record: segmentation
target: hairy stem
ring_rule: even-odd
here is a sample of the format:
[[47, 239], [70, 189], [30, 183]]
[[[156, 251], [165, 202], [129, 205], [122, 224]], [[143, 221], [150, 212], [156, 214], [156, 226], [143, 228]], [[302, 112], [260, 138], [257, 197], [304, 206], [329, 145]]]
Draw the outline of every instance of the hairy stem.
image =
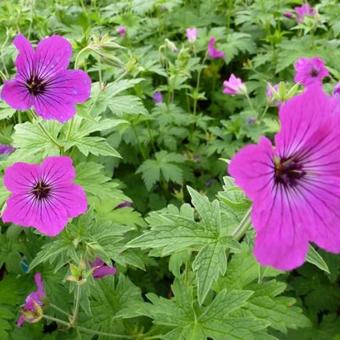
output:
[[233, 231], [232, 236], [235, 240], [240, 240], [243, 236], [247, 230], [250, 224], [250, 216], [252, 208], [250, 207], [244, 216], [235, 230]]
[[114, 337], [124, 339], [135, 339], [136, 337], [129, 336], [127, 335], [123, 335], [112, 333], [103, 332], [86, 328], [84, 327], [79, 326], [75, 326], [70, 323], [60, 319], [47, 315], [43, 315], [43, 318], [47, 320], [52, 321], [65, 326], [68, 328], [74, 328], [79, 331], [85, 333], [95, 335], [100, 335], [110, 337]]

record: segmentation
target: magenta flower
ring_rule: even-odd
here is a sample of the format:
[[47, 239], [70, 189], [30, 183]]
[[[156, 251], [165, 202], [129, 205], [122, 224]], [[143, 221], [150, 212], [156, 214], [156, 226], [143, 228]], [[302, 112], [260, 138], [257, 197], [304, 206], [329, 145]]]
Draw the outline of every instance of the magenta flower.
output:
[[257, 145], [249, 145], [240, 150], [232, 159], [228, 171], [253, 203], [251, 219], [256, 232], [254, 252], [257, 259], [262, 265], [268, 265], [281, 270], [290, 270], [302, 265], [308, 250], [309, 241], [330, 252], [340, 253], [340, 214], [339, 210], [340, 202], [340, 135], [338, 131], [340, 112], [335, 112], [337, 103], [325, 94], [318, 83], [306, 89], [304, 93], [289, 100], [280, 106], [281, 129], [275, 137], [275, 148], [267, 138], [262, 137]]
[[93, 270], [93, 275], [94, 279], [100, 279], [106, 276], [110, 276], [116, 274], [116, 268], [112, 266], [109, 266], [102, 261], [101, 259], [97, 257], [95, 261], [92, 264], [91, 262], [91, 266]]
[[125, 26], [122, 25], [118, 27], [117, 30], [118, 33], [122, 38], [125, 37], [127, 31]]
[[161, 93], [162, 92], [156, 91], [153, 95], [153, 99], [156, 104], [161, 104], [163, 101], [163, 97]]
[[86, 195], [84, 191], [80, 186], [73, 183], [75, 176], [75, 170], [72, 164], [71, 158], [66, 157], [48, 157], [40, 164], [16, 163], [6, 169], [4, 176], [4, 184], [11, 194], [7, 201], [7, 205], [2, 217], [3, 222], [7, 223], [11, 222], [26, 227], [34, 227], [42, 233], [48, 236], [54, 236], [60, 233], [64, 228], [70, 218], [73, 218], [83, 213], [87, 210], [87, 204]]
[[283, 16], [289, 19], [292, 19], [293, 18], [293, 14], [289, 11], [287, 11], [283, 13]]
[[208, 53], [211, 58], [214, 59], [224, 58], [224, 54], [225, 55], [223, 51], [219, 50], [218, 51], [215, 47], [216, 40], [215, 37], [211, 37], [208, 43]]
[[224, 89], [223, 90], [224, 93], [227, 94], [231, 95], [242, 94], [246, 93], [246, 87], [245, 85], [240, 78], [235, 77], [234, 73], [233, 75], [232, 73], [229, 79], [229, 80], [224, 81], [223, 84]]
[[186, 31], [186, 36], [188, 41], [192, 43], [196, 41], [197, 37], [197, 28], [193, 27], [191, 28], [187, 28]]
[[10, 145], [2, 144], [0, 144], [0, 154], [9, 154], [15, 151], [15, 148]]
[[21, 313], [19, 318], [17, 321], [17, 326], [22, 327], [25, 321], [30, 323], [34, 323], [39, 321], [42, 317], [42, 312], [43, 300], [46, 297], [44, 289], [44, 285], [40, 273], [36, 273], [34, 277], [35, 283], [37, 287], [37, 290], [31, 293], [26, 297], [24, 305], [21, 306]]
[[334, 87], [333, 92], [333, 96], [335, 96], [340, 97], [340, 82], [338, 82]]
[[80, 70], [66, 70], [72, 55], [72, 49], [71, 45], [67, 40], [60, 36], [55, 35], [44, 39], [40, 41], [35, 49], [31, 46], [30, 42], [22, 35], [18, 34], [13, 42], [19, 52], [16, 62], [17, 74], [14, 79], [5, 82], [1, 94], [1, 98], [8, 104], [15, 109], [20, 110], [27, 110], [33, 107], [37, 114], [45, 119], [54, 119], [60, 122], [65, 122], [74, 116], [76, 111], [75, 104], [84, 102], [90, 97], [91, 81], [87, 73]]
[[316, 15], [316, 12], [314, 8], [312, 7], [307, 3], [303, 4], [305, 5], [299, 6], [294, 8], [297, 18], [297, 22], [302, 24], [306, 16], [310, 16], [312, 17]]
[[325, 65], [324, 61], [320, 58], [316, 57], [310, 58], [303, 57], [298, 59], [294, 66], [295, 70], [295, 74], [294, 81], [305, 86], [308, 86], [316, 82], [321, 83], [323, 79], [329, 75], [329, 73]]

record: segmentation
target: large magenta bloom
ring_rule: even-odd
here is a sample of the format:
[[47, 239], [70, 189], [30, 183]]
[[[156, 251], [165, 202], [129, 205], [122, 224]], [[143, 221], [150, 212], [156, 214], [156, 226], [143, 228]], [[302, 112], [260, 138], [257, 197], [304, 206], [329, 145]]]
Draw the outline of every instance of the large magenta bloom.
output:
[[36, 273], [34, 277], [35, 283], [37, 287], [37, 290], [31, 293], [26, 297], [24, 305], [22, 305], [21, 309], [21, 313], [19, 319], [17, 320], [17, 324], [20, 328], [24, 323], [26, 321], [32, 323], [38, 322], [42, 317], [42, 313], [43, 299], [45, 299], [45, 294], [44, 285], [40, 273]]
[[37, 114], [46, 119], [53, 119], [64, 122], [73, 117], [76, 111], [75, 104], [84, 102], [90, 97], [91, 81], [88, 75], [84, 72], [80, 70], [67, 70], [68, 65], [72, 54], [72, 49], [71, 45], [67, 40], [60, 36], [51, 36], [40, 41], [35, 50], [31, 45], [29, 41], [21, 34], [14, 39], [14, 44], [18, 50], [19, 54], [16, 60], [17, 76], [12, 80], [6, 81], [1, 92], [1, 98], [9, 104], [12, 108], [19, 110], [27, 110], [33, 107]]
[[54, 236], [58, 234], [63, 230], [69, 219], [77, 216], [83, 213], [87, 210], [87, 202], [85, 193], [81, 187], [73, 183], [75, 176], [75, 171], [70, 157], [47, 157], [40, 165], [24, 163], [16, 163], [5, 170], [4, 183], [7, 189], [12, 193], [7, 202], [7, 206], [2, 217], [3, 222], [11, 222], [26, 227], [34, 227], [42, 233], [48, 236]]
[[320, 58], [316, 57], [310, 58], [303, 57], [303, 58], [298, 59], [294, 65], [295, 71], [295, 76], [294, 81], [305, 86], [309, 86], [310, 84], [317, 83], [321, 83], [323, 79], [329, 75], [329, 73], [325, 65], [324, 61]]
[[308, 248], [309, 242], [313, 242], [325, 250], [336, 253], [340, 253], [340, 139], [339, 126], [340, 112], [336, 112], [336, 102], [325, 94], [319, 84], [307, 88], [303, 94], [295, 97], [280, 106], [281, 131], [275, 136], [275, 148], [270, 141], [263, 136], [257, 145], [249, 145], [240, 150], [231, 161], [229, 172], [235, 178], [236, 182], [253, 202], [252, 213], [252, 222], [256, 232], [256, 236], [254, 253], [258, 261], [263, 265], [268, 265], [283, 270], [290, 270], [303, 264]]

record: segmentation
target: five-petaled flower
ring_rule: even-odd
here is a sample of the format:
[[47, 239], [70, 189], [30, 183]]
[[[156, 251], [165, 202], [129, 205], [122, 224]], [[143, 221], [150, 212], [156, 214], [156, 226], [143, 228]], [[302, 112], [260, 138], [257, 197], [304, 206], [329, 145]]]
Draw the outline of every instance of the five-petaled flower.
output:
[[2, 217], [3, 223], [11, 222], [26, 227], [34, 227], [43, 234], [50, 236], [54, 236], [60, 233], [64, 228], [70, 218], [73, 218], [83, 213], [87, 210], [87, 202], [86, 195], [81, 186], [73, 183], [76, 174], [72, 162], [71, 158], [65, 156], [61, 157], [48, 157], [40, 164], [31, 164], [18, 162], [7, 168], [4, 175], [4, 184], [11, 194], [7, 201], [7, 205]]
[[40, 273], [36, 273], [34, 277], [35, 283], [37, 287], [37, 290], [31, 293], [26, 297], [25, 302], [21, 307], [20, 316], [17, 322], [17, 326], [22, 327], [25, 321], [30, 323], [34, 323], [39, 321], [42, 317], [42, 311], [43, 301], [46, 297], [43, 283], [42, 278]]
[[33, 107], [37, 114], [45, 119], [52, 119], [64, 122], [70, 119], [75, 115], [76, 109], [75, 104], [84, 102], [90, 97], [91, 82], [90, 78], [84, 71], [78, 70], [67, 70], [68, 65], [72, 54], [72, 49], [71, 45], [65, 38], [55, 35], [44, 39], [40, 41], [35, 49], [23, 35], [18, 34], [13, 42], [19, 52], [16, 62], [17, 74], [14, 79], [5, 82], [1, 94], [2, 99], [15, 109], [20, 110], [27, 110]]
[[93, 270], [92, 274], [95, 280], [96, 279], [100, 279], [107, 276], [111, 276], [115, 274], [116, 274], [116, 268], [112, 266], [107, 265], [103, 260], [97, 257], [96, 260], [91, 263], [92, 270]]
[[268, 265], [283, 270], [290, 270], [303, 264], [308, 248], [309, 242], [313, 242], [322, 248], [330, 252], [339, 253], [340, 249], [340, 136], [338, 129], [340, 122], [340, 112], [336, 112], [336, 101], [324, 93], [319, 83], [305, 89], [304, 93], [289, 100], [280, 106], [281, 129], [275, 137], [275, 148], [267, 138], [262, 137], [257, 145], [249, 145], [240, 150], [232, 159], [228, 171], [253, 203], [251, 216], [253, 225], [256, 230], [256, 236], [254, 252], [257, 259], [262, 265]]
[[323, 79], [329, 75], [329, 73], [325, 65], [324, 61], [320, 58], [316, 57], [310, 58], [303, 57], [298, 59], [294, 65], [295, 70], [295, 74], [294, 81], [305, 86], [309, 86], [309, 85], [317, 82], [321, 83]]
[[196, 41], [197, 37], [197, 28], [193, 27], [189, 28], [187, 28], [186, 31], [186, 36], [188, 41], [192, 43]]
[[303, 23], [306, 16], [313, 17], [316, 15], [316, 12], [314, 8], [312, 7], [307, 3], [306, 3], [301, 6], [299, 6], [295, 7], [296, 19], [298, 23]]
[[215, 48], [215, 45], [216, 41], [215, 37], [211, 37], [208, 43], [208, 53], [211, 58], [214, 59], [224, 58], [224, 52]]
[[229, 80], [225, 80], [223, 83], [223, 88], [224, 86], [223, 92], [226, 94], [232, 95], [241, 94], [245, 94], [247, 90], [245, 85], [241, 79], [236, 77], [234, 74], [231, 74], [229, 78]]

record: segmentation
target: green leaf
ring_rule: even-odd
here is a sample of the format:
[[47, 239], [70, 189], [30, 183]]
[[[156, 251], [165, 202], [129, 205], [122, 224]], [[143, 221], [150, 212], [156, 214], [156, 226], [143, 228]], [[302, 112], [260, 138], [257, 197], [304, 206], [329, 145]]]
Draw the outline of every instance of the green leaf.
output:
[[[28, 157], [33, 154], [38, 154], [39, 158], [42, 159], [48, 156], [53, 155], [59, 155], [60, 150], [58, 146], [54, 143], [44, 131], [42, 127], [43, 126], [47, 132], [47, 133], [51, 135], [54, 140], [58, 141], [58, 143], [62, 144], [58, 139], [59, 133], [63, 125], [54, 121], [42, 121], [41, 126], [35, 123], [26, 122], [22, 124], [17, 124], [15, 127], [15, 131], [13, 135], [13, 146], [23, 153], [28, 155]], [[16, 158], [16, 151], [8, 158], [9, 161]]]
[[16, 110], [9, 107], [6, 103], [2, 102], [0, 102], [0, 120], [6, 119], [10, 118], [15, 114]]
[[214, 243], [216, 244], [207, 245], [201, 249], [194, 261], [192, 265], [193, 269], [196, 273], [197, 282], [198, 288], [198, 301], [202, 305], [213, 284], [220, 276], [225, 274], [227, 266], [226, 246], [221, 244], [220, 242]]
[[[264, 287], [252, 285], [248, 287], [255, 289], [255, 294], [250, 298], [248, 303], [244, 308], [256, 317], [270, 322], [271, 327], [284, 333], [287, 332], [288, 328], [294, 329], [302, 327], [306, 327], [310, 326], [310, 322], [306, 316], [302, 314], [302, 310], [300, 308], [293, 306], [295, 303], [295, 299], [289, 297], [275, 296], [280, 293], [286, 287], [282, 283], [274, 282], [267, 282]], [[267, 287], [269, 289], [262, 289]]]
[[104, 156], [121, 157], [117, 150], [116, 150], [109, 144], [105, 138], [99, 137], [83, 137], [76, 140], [70, 141], [65, 143], [65, 150], [67, 150], [74, 146], [76, 146], [82, 154], [83, 153], [87, 157], [90, 153], [97, 156], [101, 155]]
[[201, 228], [193, 221], [181, 216], [168, 215], [163, 217], [160, 225], [153, 225], [151, 231], [147, 231], [142, 235], [129, 242], [127, 246], [134, 248], [139, 247], [144, 249], [149, 248], [161, 248], [164, 255], [185, 249], [191, 246], [200, 245], [202, 246], [210, 242], [216, 242], [216, 235], [208, 232]]
[[199, 316], [199, 320], [203, 322], [207, 322], [211, 321], [215, 319], [223, 319], [229, 314], [240, 308], [245, 305], [246, 301], [252, 296], [253, 292], [245, 290], [231, 290], [233, 291], [222, 290], [214, 299], [212, 303], [205, 309], [203, 314]]
[[126, 334], [127, 330], [122, 319], [131, 317], [125, 312], [134, 308], [135, 304], [142, 302], [142, 299], [140, 289], [131, 282], [127, 277], [122, 274], [115, 278], [113, 277], [108, 277], [100, 280], [96, 280], [95, 285], [91, 291], [90, 301], [91, 305], [92, 315], [86, 318], [83, 323], [85, 327], [102, 332], [109, 332], [117, 334]]
[[141, 115], [145, 115], [149, 113], [148, 112], [144, 106], [140, 98], [136, 96], [128, 95], [120, 95], [122, 96], [117, 96], [111, 99], [108, 105], [108, 106], [112, 113], [118, 116], [121, 116], [125, 114]]
[[183, 156], [173, 153], [169, 153], [165, 151], [161, 151], [155, 154], [156, 160], [147, 160], [143, 162], [141, 166], [137, 169], [136, 173], [142, 174], [142, 177], [148, 191], [150, 191], [154, 185], [161, 180], [161, 175], [165, 181], [172, 181], [181, 185], [183, 181], [183, 170], [176, 164], [185, 162]]
[[220, 231], [221, 227], [221, 218], [219, 204], [216, 200], [211, 204], [207, 197], [200, 194], [189, 186], [187, 188], [191, 196], [192, 202], [196, 209], [202, 220], [203, 225], [208, 229], [216, 232]]
[[313, 264], [320, 269], [329, 274], [330, 274], [329, 268], [328, 268], [327, 264], [322, 257], [315, 249], [314, 247], [310, 245], [309, 248], [308, 255], [307, 253], [306, 261], [312, 264]]

